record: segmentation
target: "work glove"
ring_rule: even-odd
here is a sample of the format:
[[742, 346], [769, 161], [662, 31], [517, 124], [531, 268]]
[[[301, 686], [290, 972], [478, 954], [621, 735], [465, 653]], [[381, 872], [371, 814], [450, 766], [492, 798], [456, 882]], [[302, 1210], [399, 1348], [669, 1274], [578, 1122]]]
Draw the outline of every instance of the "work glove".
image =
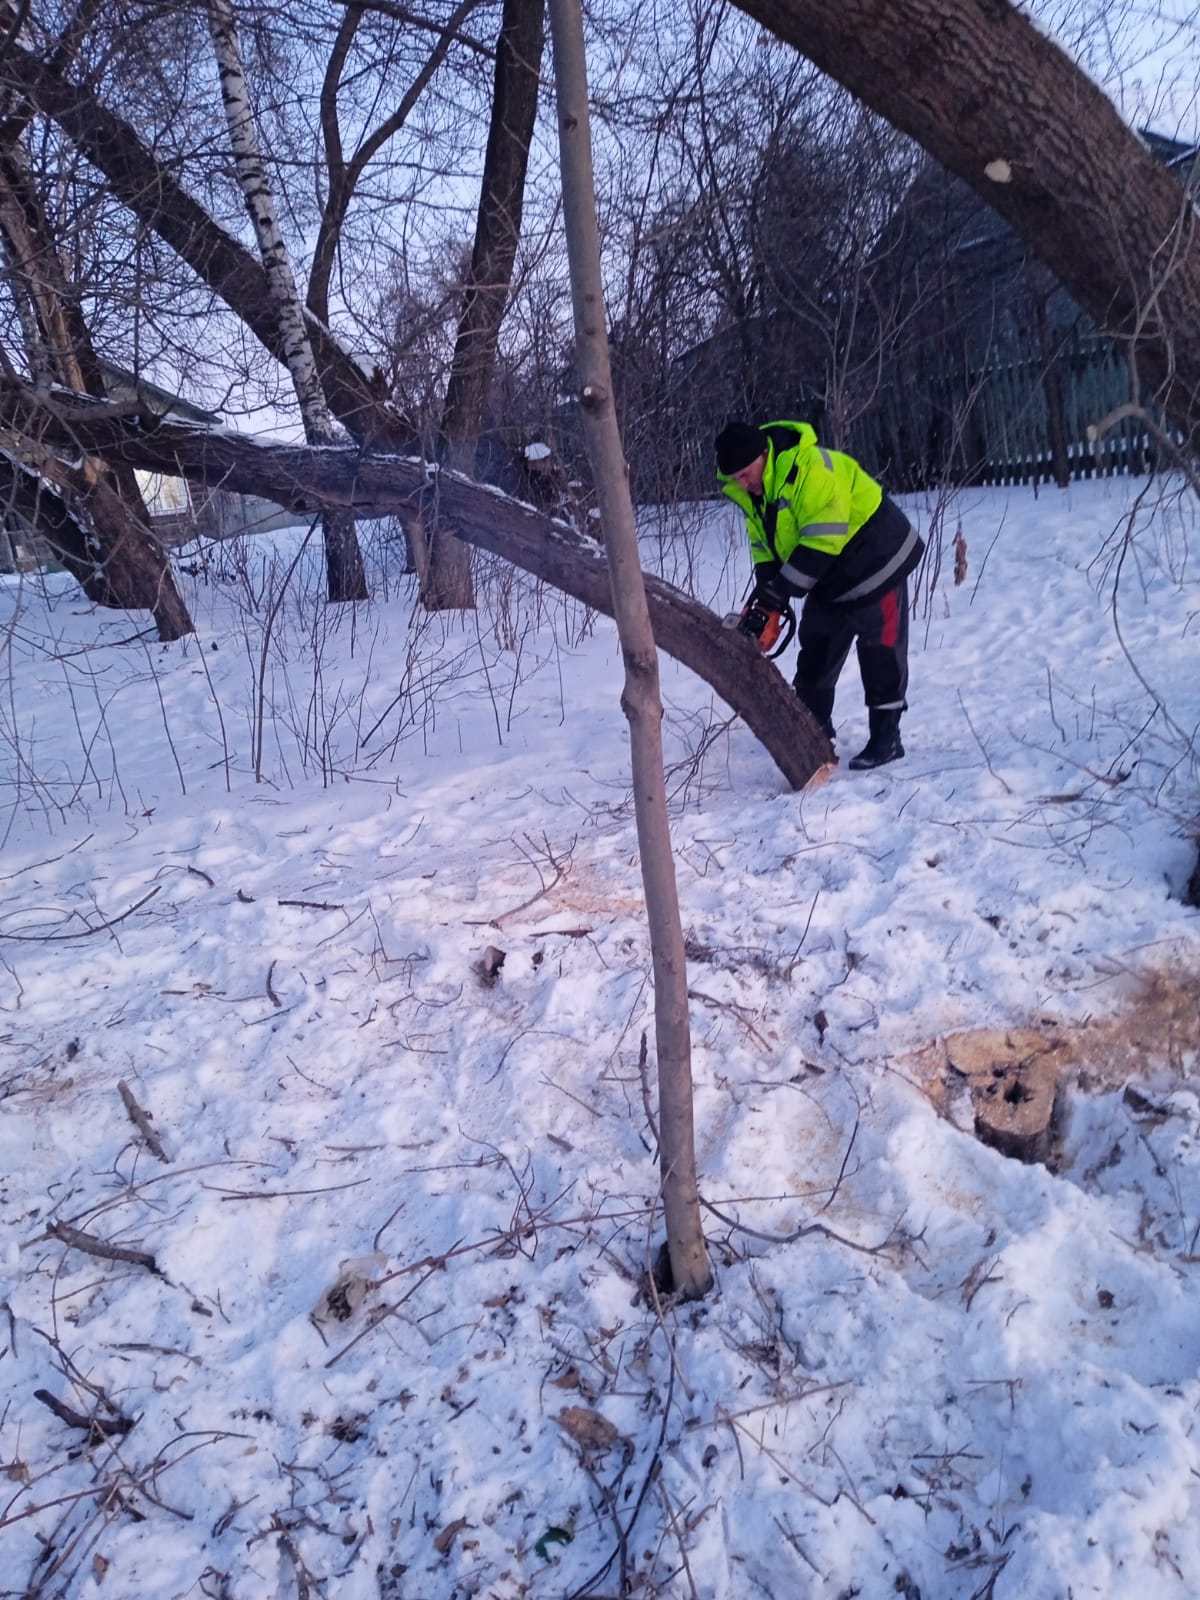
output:
[[751, 598], [751, 604], [756, 604], [766, 611], [782, 613], [788, 609], [792, 600], [792, 595], [784, 579], [771, 569], [767, 568], [755, 571], [755, 585]]
[[756, 640], [762, 653], [772, 657], [780, 652], [774, 648], [783, 635], [781, 650], [786, 646], [795, 632], [795, 619], [788, 598], [776, 584], [757, 584], [738, 621], [738, 631]]
[[788, 587], [774, 567], [762, 564], [755, 568], [752, 590], [741, 611], [729, 614], [723, 620], [723, 626], [754, 639], [762, 653], [771, 657], [779, 653], [774, 648], [782, 636], [784, 641], [779, 650], [785, 648], [795, 632], [795, 618], [791, 608], [791, 595]]

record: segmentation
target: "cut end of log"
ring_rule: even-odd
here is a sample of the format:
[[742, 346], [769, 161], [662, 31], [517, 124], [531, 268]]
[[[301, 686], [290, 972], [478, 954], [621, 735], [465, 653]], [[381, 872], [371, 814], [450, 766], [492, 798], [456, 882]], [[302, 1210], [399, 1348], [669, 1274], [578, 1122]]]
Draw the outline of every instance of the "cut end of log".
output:
[[811, 790], [819, 787], [828, 781], [831, 776], [838, 768], [839, 763], [836, 757], [825, 762], [816, 769], [813, 774], [803, 786], [804, 790]]

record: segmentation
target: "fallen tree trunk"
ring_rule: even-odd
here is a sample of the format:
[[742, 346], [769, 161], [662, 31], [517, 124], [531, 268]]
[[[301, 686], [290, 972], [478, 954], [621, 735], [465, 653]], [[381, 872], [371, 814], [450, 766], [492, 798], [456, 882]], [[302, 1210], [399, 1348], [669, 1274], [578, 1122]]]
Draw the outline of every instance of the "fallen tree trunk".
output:
[[[361, 452], [354, 448], [311, 448], [260, 442], [243, 436], [173, 423], [144, 424], [125, 409], [58, 397], [47, 401], [10, 382], [0, 384], [0, 419], [58, 445], [87, 449], [108, 459], [234, 491], [263, 496], [310, 516], [327, 509], [350, 512], [361, 518], [419, 514], [427, 520], [441, 520], [466, 542], [491, 552], [611, 617], [613, 603], [605, 553], [599, 544], [529, 506], [414, 458]], [[712, 611], [666, 582], [646, 574], [645, 584], [656, 645], [696, 673], [750, 727], [792, 788], [802, 788], [834, 757], [825, 737], [777, 669], [743, 636], [725, 629]]]

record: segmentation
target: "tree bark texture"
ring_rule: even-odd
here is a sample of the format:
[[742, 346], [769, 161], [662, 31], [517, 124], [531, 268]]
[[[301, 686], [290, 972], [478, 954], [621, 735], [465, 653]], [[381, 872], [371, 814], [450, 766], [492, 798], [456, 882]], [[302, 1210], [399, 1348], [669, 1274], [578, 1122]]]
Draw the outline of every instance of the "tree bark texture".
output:
[[737, 5], [925, 147], [944, 166], [962, 178], [1015, 229], [1096, 322], [1136, 357], [1140, 377], [1154, 387], [1167, 412], [1188, 437], [1200, 424], [1200, 214], [1178, 179], [1151, 156], [1099, 88], [1033, 22], [1005, 0], [838, 0], [734, 0]]
[[474, 453], [495, 364], [498, 335], [507, 304], [520, 237], [529, 151], [536, 118], [545, 27], [543, 0], [505, 0], [497, 46], [493, 99], [472, 258], [442, 415], [443, 460], [455, 470], [470, 474], [474, 468]]
[[654, 975], [661, 1187], [674, 1289], [689, 1300], [704, 1297], [713, 1281], [701, 1223], [696, 1167], [686, 962], [668, 817], [661, 736], [662, 708], [657, 655], [640, 564], [635, 517], [613, 399], [592, 162], [583, 29], [579, 0], [549, 0], [558, 118], [565, 222], [584, 433], [600, 510], [616, 621], [626, 672], [622, 706], [629, 722], [635, 813]]
[[[15, 450], [38, 462], [43, 473], [67, 492], [73, 506], [64, 506], [58, 493], [30, 494], [27, 475], [18, 465], [4, 475], [24, 520], [47, 541], [93, 602], [112, 608], [150, 610], [161, 640], [172, 641], [194, 631], [161, 543], [150, 527], [148, 512], [131, 467], [110, 467], [86, 454], [71, 462], [47, 456], [33, 439]], [[51, 225], [25, 163], [19, 120], [15, 137], [0, 146], [0, 232], [32, 373], [42, 382], [103, 399], [104, 383], [77, 291], [65, 272]]]
[[[413, 458], [362, 453], [355, 448], [323, 449], [267, 444], [237, 435], [168, 422], [149, 423], [84, 401], [43, 401], [18, 385], [0, 380], [0, 423], [31, 430], [31, 407], [46, 435], [135, 466], [242, 493], [262, 495], [309, 517], [324, 507], [345, 509], [362, 518], [421, 514], [450, 522], [459, 537], [508, 561], [606, 615], [613, 616], [613, 597], [604, 552], [594, 541], [533, 508], [443, 470], [429, 469]], [[658, 646], [700, 676], [754, 733], [791, 787], [801, 789], [831, 760], [828, 743], [777, 668], [762, 657], [751, 640], [723, 628], [719, 616], [668, 583], [643, 573], [653, 633]]]
[[[208, 16], [238, 180], [256, 238], [280, 340], [309, 443], [319, 445], [337, 444], [339, 438], [328, 410], [288, 252], [261, 153], [235, 20], [229, 0], [209, 0]], [[325, 512], [322, 517], [328, 599], [336, 603], [367, 599], [366, 577], [353, 520], [342, 513]]]
[[52, 488], [44, 468], [36, 471], [0, 454], [0, 505], [41, 538], [93, 603], [114, 609], [147, 610], [154, 616], [160, 640], [172, 641], [193, 631], [192, 623], [176, 587], [159, 540], [130, 522], [123, 503], [99, 472], [86, 499], [87, 522], [82, 521], [73, 506], [85, 500], [67, 483]]
[[308, 337], [289, 252], [279, 224], [274, 198], [263, 162], [235, 21], [229, 0], [208, 0], [209, 23], [238, 182], [258, 247], [286, 364], [300, 408], [309, 443], [337, 442]]
[[[492, 105], [471, 263], [442, 414], [438, 458], [454, 470], [472, 475], [485, 404], [494, 369], [499, 330], [506, 310], [520, 235], [529, 149], [536, 119], [545, 20], [543, 0], [504, 0], [497, 46]], [[472, 606], [474, 599], [468, 546], [444, 529], [427, 538], [428, 562], [422, 577], [423, 600], [432, 609]]]

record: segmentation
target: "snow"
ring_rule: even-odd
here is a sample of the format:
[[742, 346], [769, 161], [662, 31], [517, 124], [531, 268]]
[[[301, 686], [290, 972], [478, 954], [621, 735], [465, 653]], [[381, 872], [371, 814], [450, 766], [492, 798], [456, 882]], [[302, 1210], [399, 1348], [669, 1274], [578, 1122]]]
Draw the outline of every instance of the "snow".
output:
[[[792, 793], [749, 733], [670, 659], [661, 663], [676, 869], [690, 961], [698, 1161], [716, 1288], [701, 1304], [655, 1303], [644, 1272], [663, 1234], [655, 1203], [652, 998], [614, 630], [608, 621], [488, 562], [480, 611], [464, 620], [422, 616], [388, 546], [371, 552], [379, 599], [368, 608], [324, 608], [316, 544], [293, 530], [182, 558], [198, 637], [162, 647], [136, 617], [93, 610], [63, 576], [5, 581], [0, 974], [0, 1593], [103, 1600], [314, 1595], [392, 1600], [640, 1595], [1033, 1600], [1200, 1592], [1198, 1033], [1194, 1002], [1200, 917], [1183, 903], [1196, 794], [1195, 503], [1132, 480], [970, 493], [909, 506], [947, 555], [916, 592], [906, 760]], [[1075, 1042], [1060, 1147], [1050, 1165], [1020, 1164], [978, 1140], [963, 1084], [933, 1064], [953, 1031], [1022, 1027]], [[742, 537], [727, 506], [645, 523], [645, 561], [723, 612], [744, 588]], [[852, 663], [836, 710], [843, 756], [866, 736]], [[84, 1254], [62, 1226], [150, 1256], [154, 1267]], [[36, 1397], [39, 1390], [75, 1412], [134, 1424], [92, 1439]], [[120, 1083], [162, 1143], [160, 1161], [128, 1110]], [[961, 529], [969, 571], [956, 588], [950, 542]]]

